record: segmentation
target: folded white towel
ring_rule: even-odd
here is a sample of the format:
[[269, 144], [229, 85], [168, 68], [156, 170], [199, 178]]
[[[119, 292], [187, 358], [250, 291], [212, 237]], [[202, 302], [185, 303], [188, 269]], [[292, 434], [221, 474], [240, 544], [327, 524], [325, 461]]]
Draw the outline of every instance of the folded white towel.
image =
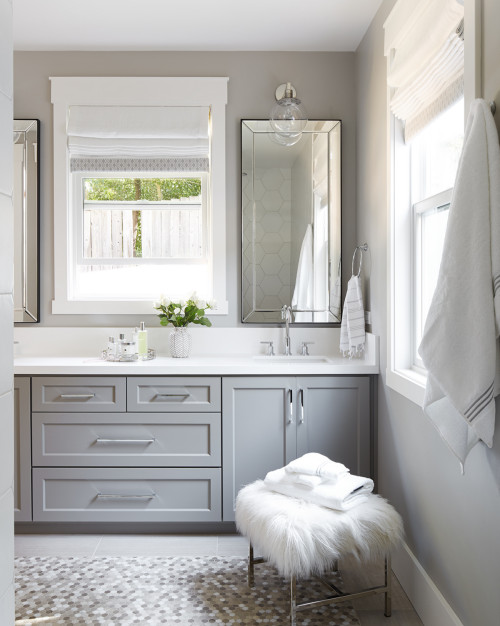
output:
[[366, 501], [367, 495], [373, 491], [374, 484], [372, 480], [368, 478], [347, 474], [338, 479], [335, 483], [324, 482], [312, 489], [293, 482], [293, 477], [285, 471], [285, 467], [268, 473], [265, 478], [264, 483], [268, 489], [288, 496], [297, 498], [329, 508], [344, 511], [348, 510]]
[[327, 457], [318, 453], [307, 453], [291, 462], [285, 467], [285, 471], [293, 478], [295, 482], [311, 487], [317, 486], [323, 482], [328, 481], [334, 482], [344, 475], [349, 473], [349, 469], [345, 465], [331, 460]]
[[426, 321], [424, 334], [419, 350], [428, 372], [424, 408], [445, 441], [463, 464], [470, 449], [480, 440], [492, 448], [495, 420], [495, 397], [499, 392], [499, 372], [498, 341], [500, 321], [500, 151], [497, 130], [489, 107], [484, 100], [476, 100], [472, 103], [466, 129], [463, 148], [452, 198], [440, 269], [435, 291]]
[[359, 278], [358, 276], [353, 275], [348, 283], [341, 322], [340, 343], [340, 349], [344, 356], [359, 356], [364, 352], [365, 344], [365, 330], [364, 309]]

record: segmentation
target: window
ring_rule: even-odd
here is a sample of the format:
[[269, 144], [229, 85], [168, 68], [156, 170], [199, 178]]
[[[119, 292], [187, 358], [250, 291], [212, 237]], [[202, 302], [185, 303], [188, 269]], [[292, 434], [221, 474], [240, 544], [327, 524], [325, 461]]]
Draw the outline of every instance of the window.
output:
[[463, 133], [464, 105], [463, 98], [444, 111], [421, 131], [409, 144], [410, 156], [410, 183], [413, 214], [413, 296], [412, 354], [411, 363], [412, 367], [423, 368], [423, 364], [418, 354], [418, 347], [421, 341], [427, 315], [436, 284], [442, 253], [453, 186], [463, 143]]
[[464, 7], [456, 0], [420, 0], [416, 2], [398, 0], [385, 25], [385, 53], [387, 57], [391, 172], [390, 186], [391, 192], [390, 247], [390, 307], [389, 311], [387, 384], [418, 404], [422, 404], [425, 382], [425, 371], [418, 350], [438, 274], [452, 192], [463, 140], [464, 112]]
[[227, 78], [52, 78], [52, 99], [54, 106], [55, 246], [55, 294], [52, 313], [152, 313], [152, 304], [162, 293], [170, 297], [187, 298], [195, 291], [200, 297], [217, 300], [216, 314], [227, 313], [225, 290], [225, 108], [227, 93]]
[[[75, 299], [131, 299], [130, 285], [135, 285], [133, 299], [154, 299], [158, 292], [158, 285], [168, 285], [169, 293], [188, 297], [194, 290], [201, 296], [211, 284], [209, 269], [207, 186], [208, 178], [206, 173], [191, 173], [185, 176], [174, 175], [160, 178], [156, 175], [138, 177], [132, 173], [121, 174], [97, 173], [86, 174], [80, 172], [72, 176], [76, 196], [73, 205], [78, 223], [76, 239], [79, 243], [76, 253], [73, 282]], [[186, 284], [191, 292], [186, 294]]]

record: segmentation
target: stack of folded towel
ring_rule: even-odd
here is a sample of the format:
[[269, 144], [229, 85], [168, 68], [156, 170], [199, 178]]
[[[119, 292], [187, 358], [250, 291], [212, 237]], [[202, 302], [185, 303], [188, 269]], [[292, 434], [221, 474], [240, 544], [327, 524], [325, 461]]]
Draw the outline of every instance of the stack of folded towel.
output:
[[351, 475], [348, 469], [343, 464], [335, 462], [323, 455], [316, 453], [308, 453], [292, 462], [283, 468], [269, 472], [266, 476], [264, 482], [268, 489], [289, 496], [298, 498], [329, 508], [345, 511], [366, 501], [367, 495], [373, 491], [374, 484], [371, 479], [359, 476]]

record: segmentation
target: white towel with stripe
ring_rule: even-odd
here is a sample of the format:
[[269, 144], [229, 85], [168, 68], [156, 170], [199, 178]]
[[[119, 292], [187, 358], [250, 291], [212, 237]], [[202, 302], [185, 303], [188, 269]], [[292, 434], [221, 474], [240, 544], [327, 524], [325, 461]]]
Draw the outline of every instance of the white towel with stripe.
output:
[[364, 309], [359, 276], [353, 275], [348, 282], [341, 323], [340, 342], [340, 349], [343, 355], [351, 358], [355, 356], [362, 356], [365, 346], [365, 328]]
[[310, 487], [314, 487], [324, 482], [328, 481], [333, 484], [343, 476], [349, 473], [349, 469], [341, 463], [330, 460], [329, 458], [319, 453], [306, 453], [306, 454], [294, 460], [285, 466], [285, 470], [292, 480], [296, 482]]
[[495, 398], [500, 392], [499, 380], [500, 278], [500, 150], [497, 130], [488, 104], [483, 100], [475, 100], [471, 106], [466, 128], [463, 148], [452, 198], [439, 275], [425, 326], [424, 334], [419, 350], [428, 372], [424, 409], [439, 431], [443, 439], [463, 464], [471, 448], [480, 440], [492, 448], [495, 423]]
[[349, 474], [345, 474], [334, 483], [327, 481], [311, 489], [296, 483], [291, 475], [286, 472], [284, 467], [270, 472], [265, 477], [264, 484], [268, 489], [288, 496], [293, 497], [325, 507], [343, 511], [348, 510], [366, 501], [367, 495], [373, 491], [374, 485], [373, 481], [369, 478]]

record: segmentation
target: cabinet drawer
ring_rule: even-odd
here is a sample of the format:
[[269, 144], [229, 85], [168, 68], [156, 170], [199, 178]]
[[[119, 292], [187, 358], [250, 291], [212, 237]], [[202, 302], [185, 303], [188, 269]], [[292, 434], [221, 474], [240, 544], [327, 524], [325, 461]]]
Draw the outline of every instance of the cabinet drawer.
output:
[[126, 411], [126, 379], [119, 377], [106, 377], [95, 376], [91, 377], [41, 377], [32, 379], [32, 410], [48, 412], [101, 412]]
[[102, 521], [125, 522], [154, 521], [221, 521], [221, 482], [220, 469], [210, 468], [169, 469], [121, 468], [35, 468], [33, 472], [33, 521]]
[[168, 411], [179, 412], [217, 412], [221, 410], [221, 379], [217, 377], [128, 377], [127, 382], [127, 401], [128, 411], [135, 411], [162, 412]]
[[180, 467], [221, 466], [221, 413], [198, 413], [138, 414], [32, 413], [33, 466], [125, 466]]

